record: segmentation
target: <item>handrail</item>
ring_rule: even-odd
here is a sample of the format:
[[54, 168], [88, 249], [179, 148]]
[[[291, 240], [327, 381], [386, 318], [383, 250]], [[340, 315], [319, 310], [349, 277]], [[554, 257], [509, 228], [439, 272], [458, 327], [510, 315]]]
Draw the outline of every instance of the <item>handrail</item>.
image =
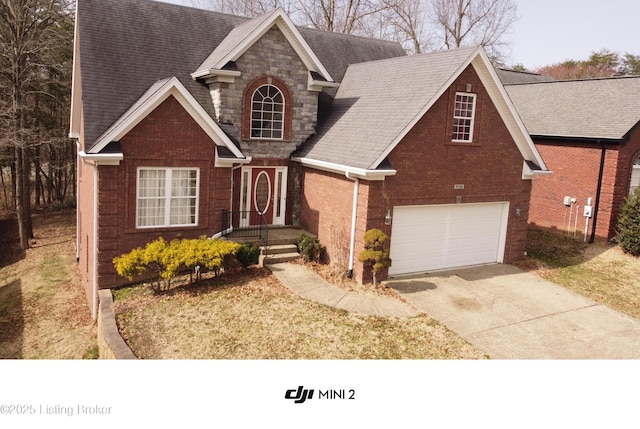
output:
[[247, 211], [235, 210], [237, 211], [222, 210], [222, 214], [221, 218], [222, 222], [221, 229], [223, 237], [228, 237], [232, 234], [233, 238], [239, 238], [256, 239], [261, 242], [265, 249], [265, 253], [268, 246], [268, 233], [269, 225], [266, 220], [264, 213], [257, 211]]

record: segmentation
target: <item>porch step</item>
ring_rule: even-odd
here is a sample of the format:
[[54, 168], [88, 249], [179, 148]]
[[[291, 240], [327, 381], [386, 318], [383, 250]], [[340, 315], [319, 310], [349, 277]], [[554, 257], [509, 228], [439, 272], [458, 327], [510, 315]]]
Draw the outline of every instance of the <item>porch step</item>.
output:
[[265, 246], [260, 246], [261, 254], [267, 254], [272, 255], [281, 254], [285, 254], [289, 253], [290, 254], [294, 253], [298, 254], [297, 246], [294, 244], [279, 244], [275, 245], [269, 245], [265, 250]]
[[266, 248], [264, 246], [260, 246], [261, 251], [260, 260], [260, 265], [262, 266], [266, 265], [293, 261], [298, 259], [300, 257], [296, 244], [278, 244], [276, 245], [271, 245]]
[[267, 256], [261, 255], [260, 258], [261, 263], [259, 264], [262, 266], [273, 264], [289, 262], [296, 260], [301, 256], [297, 252], [295, 253], [268, 254]]

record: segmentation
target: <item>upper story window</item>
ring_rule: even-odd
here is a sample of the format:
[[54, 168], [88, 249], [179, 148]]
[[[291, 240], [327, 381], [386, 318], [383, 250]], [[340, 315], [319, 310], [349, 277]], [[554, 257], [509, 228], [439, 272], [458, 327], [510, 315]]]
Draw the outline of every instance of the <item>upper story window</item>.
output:
[[136, 224], [138, 228], [183, 226], [196, 225], [198, 220], [198, 205], [199, 169], [179, 168], [139, 168], [137, 180], [137, 205]]
[[282, 93], [276, 86], [269, 84], [259, 86], [252, 95], [250, 135], [253, 139], [282, 139], [284, 134], [284, 121], [285, 101]]
[[462, 142], [469, 143], [473, 141], [473, 130], [475, 113], [476, 95], [477, 94], [457, 92], [455, 98], [454, 117], [452, 139], [453, 142]]
[[640, 192], [640, 191], [636, 191], [640, 188], [640, 155], [635, 160], [632, 166], [631, 178], [630, 185], [630, 194], [633, 194], [635, 192]]

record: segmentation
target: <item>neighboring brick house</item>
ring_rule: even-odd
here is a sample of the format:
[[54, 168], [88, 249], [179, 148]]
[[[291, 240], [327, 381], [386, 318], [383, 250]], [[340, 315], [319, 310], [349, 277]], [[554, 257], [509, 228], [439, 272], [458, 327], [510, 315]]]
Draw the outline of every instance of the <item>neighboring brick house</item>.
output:
[[[78, 139], [78, 256], [89, 301], [95, 314], [97, 289], [123, 285], [112, 264], [112, 258], [157, 238], [212, 236], [222, 233], [224, 212], [261, 212], [269, 224], [302, 226], [319, 237], [332, 261], [342, 263], [361, 282], [369, 277], [357, 259], [365, 230], [377, 226], [391, 236], [392, 275], [492, 262], [512, 262], [523, 257], [532, 176], [549, 173], [482, 48], [471, 48], [407, 57], [400, 44], [296, 27], [281, 9], [250, 19], [146, 0], [78, 0], [76, 21], [71, 136]], [[241, 214], [235, 227], [249, 226], [257, 220]]]
[[[541, 154], [554, 174], [548, 177], [536, 177], [533, 181], [531, 207], [529, 222], [536, 226], [555, 229], [563, 233], [587, 241], [608, 240], [614, 237], [617, 217], [625, 197], [634, 189], [640, 186], [640, 126], [640, 76], [628, 77], [507, 85], [506, 89]], [[592, 215], [585, 217], [585, 205]]]

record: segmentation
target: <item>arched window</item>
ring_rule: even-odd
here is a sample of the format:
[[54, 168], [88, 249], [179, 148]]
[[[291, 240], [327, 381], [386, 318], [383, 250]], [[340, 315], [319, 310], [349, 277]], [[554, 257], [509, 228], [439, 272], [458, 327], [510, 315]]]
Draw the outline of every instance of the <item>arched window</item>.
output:
[[250, 134], [251, 138], [258, 139], [282, 139], [284, 134], [284, 124], [285, 102], [283, 94], [276, 86], [270, 84], [266, 84], [257, 88], [252, 96]]

